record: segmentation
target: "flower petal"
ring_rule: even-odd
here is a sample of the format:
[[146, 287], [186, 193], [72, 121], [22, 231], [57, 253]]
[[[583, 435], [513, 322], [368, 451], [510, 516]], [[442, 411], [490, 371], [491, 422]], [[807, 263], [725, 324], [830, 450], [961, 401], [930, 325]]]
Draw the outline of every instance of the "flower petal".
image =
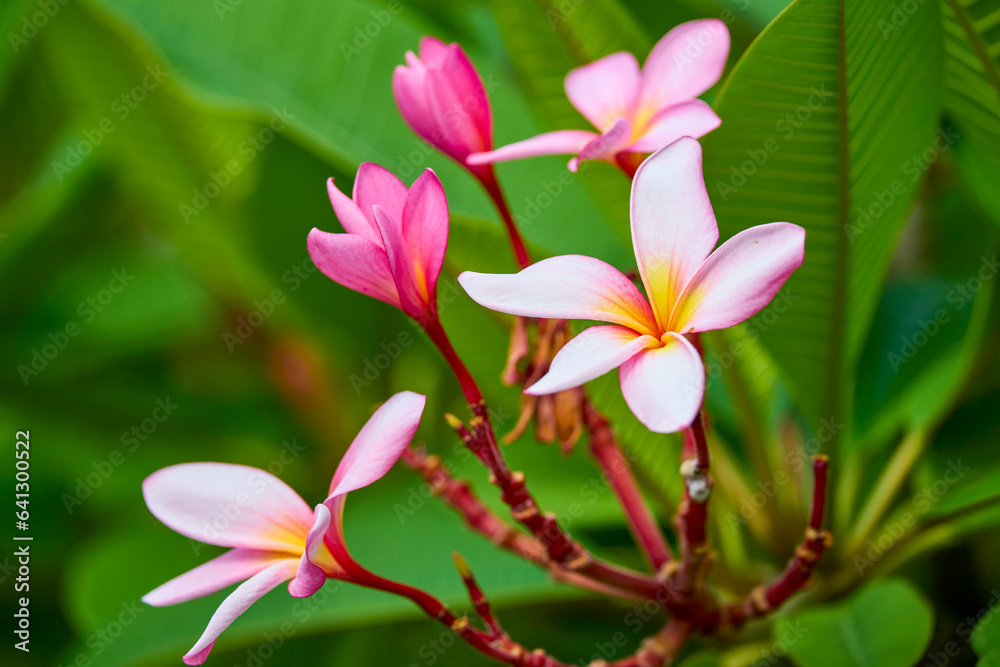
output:
[[685, 287], [672, 317], [671, 329], [681, 333], [727, 328], [748, 319], [767, 305], [792, 273], [803, 263], [805, 230], [794, 224], [778, 222], [758, 226], [742, 231], [720, 246], [703, 264]]
[[473, 300], [488, 308], [511, 314], [529, 317], [596, 320], [618, 324], [633, 329], [640, 334], [652, 334], [656, 327], [649, 304], [635, 285], [613, 266], [595, 258], [577, 255], [567, 255], [545, 259], [530, 266], [515, 274], [488, 274], [465, 272], [458, 277], [460, 283]]
[[407, 189], [400, 179], [380, 165], [366, 162], [361, 164], [358, 170], [354, 184], [353, 199], [362, 213], [369, 221], [373, 230], [378, 228], [373, 216], [372, 205], [378, 205], [387, 210], [397, 225], [401, 224], [403, 209], [407, 194]]
[[594, 326], [586, 329], [569, 341], [554, 357], [547, 373], [524, 391], [530, 395], [544, 395], [579, 386], [616, 368], [643, 349], [657, 343], [657, 339], [649, 335], [641, 335], [629, 328], [613, 324]]
[[376, 222], [381, 233], [390, 270], [398, 294], [401, 309], [408, 315], [419, 320], [428, 316], [430, 300], [428, 292], [422, 283], [418, 283], [416, 271], [410, 249], [403, 237], [399, 222], [393, 219], [390, 213], [384, 208], [376, 204], [372, 207]]
[[419, 47], [420, 59], [429, 67], [433, 67], [440, 66], [448, 55], [448, 46], [444, 42], [433, 36], [425, 36], [421, 38]]
[[381, 406], [368, 421], [354, 440], [338, 466], [330, 486], [330, 497], [342, 495], [375, 482], [388, 472], [410, 443], [418, 427], [426, 400], [425, 396], [407, 391], [394, 395]]
[[721, 124], [721, 120], [706, 102], [699, 100], [693, 100], [664, 109], [652, 119], [642, 135], [630, 149], [635, 152], [653, 152], [670, 144], [685, 136], [699, 138], [715, 129]]
[[[450, 84], [461, 103], [463, 111], [477, 130], [476, 144], [481, 145], [481, 150], [492, 149], [492, 117], [489, 99], [482, 81], [477, 71], [465, 52], [459, 44], [452, 44], [448, 47], [448, 54], [441, 67], [442, 74], [447, 77]], [[468, 149], [472, 150], [475, 144], [469, 144]]]
[[436, 143], [436, 136], [439, 132], [436, 127], [429, 103], [426, 84], [427, 68], [412, 52], [407, 52], [406, 56], [409, 63], [407, 66], [399, 65], [394, 70], [392, 80], [393, 95], [399, 111], [408, 125], [425, 140], [432, 144]]
[[310, 257], [317, 267], [328, 277], [345, 287], [388, 303], [398, 308], [401, 307], [398, 292], [390, 270], [388, 256], [382, 247], [362, 236], [353, 234], [336, 234], [324, 232], [315, 228], [310, 231], [307, 240], [307, 246]]
[[347, 233], [360, 235], [375, 243], [381, 247], [381, 238], [372, 220], [365, 216], [355, 202], [340, 191], [336, 186], [332, 177], [327, 180], [327, 188], [329, 197], [335, 213], [342, 226]]
[[293, 597], [302, 598], [310, 596], [320, 589], [326, 581], [328, 574], [324, 566], [340, 569], [325, 548], [324, 537], [329, 527], [331, 520], [331, 515], [327, 506], [320, 504], [315, 509], [314, 523], [307, 536], [304, 552], [299, 562], [296, 576], [289, 584], [288, 591]]
[[488, 164], [544, 155], [576, 154], [580, 151], [589, 143], [600, 136], [596, 133], [582, 130], [561, 130], [543, 134], [486, 152], [474, 153], [466, 159], [466, 163], [470, 165]]
[[665, 331], [680, 291], [710, 253], [718, 239], [718, 229], [702, 176], [702, 150], [697, 140], [685, 137], [655, 153], [644, 161], [637, 171], [633, 181], [631, 196], [631, 221], [633, 244], [639, 270], [658, 322]]
[[690, 343], [680, 335], [671, 333], [664, 337], [665, 346], [641, 351], [623, 364], [620, 369], [620, 383], [625, 400], [636, 417], [651, 431], [662, 433], [676, 432], [690, 425], [696, 416], [701, 405], [704, 393], [705, 375], [704, 366], [698, 353]]
[[172, 579], [142, 597], [143, 602], [152, 606], [167, 606], [209, 595], [233, 584], [248, 579], [278, 561], [288, 559], [288, 553], [237, 548], [231, 550]]
[[634, 54], [626, 52], [617, 52], [571, 71], [565, 77], [565, 89], [567, 96], [576, 109], [597, 128], [602, 131], [607, 130], [617, 118], [629, 116], [640, 84], [640, 70]]
[[414, 183], [410, 190], [404, 207], [402, 223], [402, 234], [414, 260], [418, 281], [425, 285], [428, 296], [435, 293], [437, 280], [441, 271], [447, 247], [449, 219], [447, 199], [443, 188], [436, 174], [430, 169], [426, 169]]
[[643, 66], [638, 104], [640, 108], [656, 111], [697, 97], [713, 86], [719, 79], [724, 69], [730, 48], [730, 37], [726, 25], [718, 19], [702, 19], [681, 24], [669, 31], [654, 47]]
[[632, 125], [626, 118], [618, 118], [602, 135], [594, 139], [583, 148], [578, 155], [569, 161], [568, 165], [569, 171], [576, 172], [580, 161], [587, 160], [613, 160], [616, 154], [624, 150], [630, 146], [632, 139]]
[[150, 475], [143, 483], [143, 494], [150, 511], [163, 523], [180, 534], [208, 544], [262, 550], [301, 553], [305, 538], [313, 521], [309, 507], [289, 486], [268, 472], [247, 466], [221, 463], [184, 463], [164, 468]]
[[212, 617], [205, 631], [191, 650], [182, 658], [186, 665], [199, 665], [204, 663], [219, 635], [239, 616], [243, 613], [255, 602], [281, 583], [290, 579], [295, 575], [298, 560], [289, 558], [281, 560], [268, 567], [245, 582], [226, 598]]

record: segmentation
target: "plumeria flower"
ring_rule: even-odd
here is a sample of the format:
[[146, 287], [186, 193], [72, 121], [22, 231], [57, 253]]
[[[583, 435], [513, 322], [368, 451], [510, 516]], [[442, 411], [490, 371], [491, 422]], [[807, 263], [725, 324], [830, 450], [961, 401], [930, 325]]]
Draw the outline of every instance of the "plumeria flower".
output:
[[612, 162], [622, 153], [651, 153], [685, 136], [700, 137], [718, 127], [721, 121], [708, 105], [697, 97], [716, 84], [723, 71], [731, 45], [728, 30], [722, 20], [706, 19], [683, 23], [670, 31], [654, 46], [641, 70], [635, 57], [629, 52], [618, 52], [573, 70], [565, 78], [566, 95], [575, 108], [596, 127], [599, 133], [582, 130], [564, 130], [547, 133], [493, 150], [471, 155], [467, 161], [470, 165], [480, 165], [548, 154], [577, 154], [569, 163], [569, 169], [575, 172], [581, 160], [604, 160]]
[[459, 44], [445, 44], [434, 37], [426, 36], [420, 42], [419, 57], [409, 50], [405, 56], [407, 64], [397, 66], [393, 74], [392, 87], [395, 100], [404, 119], [419, 136], [467, 168], [481, 180], [491, 180], [492, 170], [482, 166], [473, 167], [466, 164], [466, 158], [472, 153], [492, 150], [492, 116], [488, 96], [480, 76]]
[[171, 605], [208, 595], [237, 582], [243, 582], [218, 608], [200, 639], [182, 659], [189, 665], [203, 664], [220, 634], [258, 599], [287, 580], [290, 595], [301, 598], [315, 594], [328, 578], [365, 583], [356, 573], [365, 572], [350, 559], [343, 541], [342, 512], [347, 493], [371, 484], [383, 476], [401, 456], [417, 430], [426, 397], [409, 391], [395, 395], [380, 407], [356, 437], [335, 472], [327, 499], [312, 510], [289, 486], [268, 472], [247, 466], [218, 463], [190, 463], [171, 466], [153, 473], [142, 483], [146, 505], [159, 520], [177, 532], [198, 541], [231, 548], [222, 555], [158, 587], [141, 599], [152, 606]]
[[631, 192], [631, 223], [634, 251], [646, 296], [620, 271], [599, 259], [572, 255], [545, 259], [512, 276], [464, 272], [458, 280], [474, 300], [491, 309], [527, 317], [595, 320], [610, 323], [584, 329], [555, 356], [547, 374], [525, 391], [538, 396], [574, 387], [620, 366], [620, 383], [625, 400], [639, 420], [655, 432], [672, 432], [685, 428], [695, 419], [703, 398], [705, 373], [702, 359], [684, 334], [726, 328], [748, 319], [768, 304], [788, 277], [803, 261], [805, 231], [799, 226], [782, 222], [760, 225], [738, 233], [713, 252], [719, 233], [702, 175], [701, 147], [695, 139], [684, 138], [650, 156], [638, 169]]
[[394, 175], [379, 165], [364, 162], [357, 171], [352, 198], [348, 197], [337, 188], [332, 178], [328, 180], [328, 193], [334, 210], [347, 234], [327, 233], [314, 228], [308, 235], [307, 245], [310, 256], [322, 272], [341, 285], [396, 306], [418, 321], [436, 320], [436, 286], [446, 252], [448, 232], [448, 205], [442, 185], [432, 170], [426, 169], [409, 189]]

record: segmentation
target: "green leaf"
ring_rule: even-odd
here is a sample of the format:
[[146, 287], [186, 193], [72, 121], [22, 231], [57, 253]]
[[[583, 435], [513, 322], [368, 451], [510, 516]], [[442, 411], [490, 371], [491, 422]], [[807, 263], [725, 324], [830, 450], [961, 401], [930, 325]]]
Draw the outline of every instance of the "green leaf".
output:
[[800, 612], [777, 622], [773, 636], [784, 642], [795, 662], [803, 667], [841, 667], [848, 664], [857, 667], [909, 667], [919, 659], [930, 640], [933, 627], [933, 611], [929, 602], [920, 590], [906, 580], [894, 579], [875, 583], [860, 591], [843, 604]]
[[956, 152], [966, 182], [981, 204], [990, 214], [994, 222], [1000, 225], [1000, 192], [996, 187], [996, 174], [1000, 172], [1000, 32], [996, 28], [997, 17], [1000, 13], [1000, 0], [941, 0], [945, 39], [945, 107], [949, 116], [958, 126], [960, 137], [956, 144]]
[[814, 425], [823, 417], [843, 419], [849, 405], [852, 370], [860, 351], [896, 241], [916, 194], [922, 173], [912, 159], [929, 145], [938, 122], [941, 48], [940, 23], [936, 6], [928, 2], [898, 28], [884, 35], [879, 26], [893, 14], [892, 4], [849, 0], [796, 0], [760, 35], [727, 79], [714, 106], [723, 120], [721, 128], [705, 137], [705, 176], [723, 239], [756, 224], [787, 220], [807, 229], [805, 261], [784, 287], [792, 304], [768, 321], [762, 339], [787, 379], [794, 399]]
[[973, 648], [979, 657], [978, 667], [1000, 667], [1000, 623], [997, 612], [1000, 612], [1000, 607], [995, 602], [993, 606], [983, 615], [975, 627], [971, 639]]

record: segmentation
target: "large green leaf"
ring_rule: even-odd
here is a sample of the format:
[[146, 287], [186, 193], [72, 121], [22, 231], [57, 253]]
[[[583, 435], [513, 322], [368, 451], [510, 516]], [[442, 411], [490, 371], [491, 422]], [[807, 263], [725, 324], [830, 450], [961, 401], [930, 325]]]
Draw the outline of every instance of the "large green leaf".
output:
[[944, 22], [945, 44], [945, 78], [946, 90], [945, 105], [949, 117], [957, 123], [961, 136], [955, 146], [965, 180], [995, 222], [1000, 225], [1000, 192], [996, 187], [996, 176], [1000, 171], [1000, 32], [997, 28], [1000, 6], [998, 0], [940, 0]]
[[775, 628], [775, 637], [782, 641], [797, 664], [807, 667], [841, 667], [848, 664], [857, 667], [908, 667], [918, 661], [931, 637], [934, 616], [931, 605], [921, 591], [908, 581], [896, 579], [870, 585], [842, 604], [798, 613], [780, 621]]
[[923, 173], [913, 159], [931, 143], [937, 123], [941, 66], [940, 20], [935, 6], [929, 3], [892, 31], [880, 29], [892, 19], [894, 3], [853, 0], [796, 0], [761, 35], [729, 76], [715, 104], [724, 124], [705, 138], [705, 176], [723, 238], [756, 224], [779, 220], [801, 224], [807, 231], [805, 263], [784, 286], [787, 302], [758, 314], [764, 342], [787, 377], [795, 400], [814, 423], [823, 417], [842, 420], [848, 415], [850, 376], [861, 347], [899, 231], [910, 210]]

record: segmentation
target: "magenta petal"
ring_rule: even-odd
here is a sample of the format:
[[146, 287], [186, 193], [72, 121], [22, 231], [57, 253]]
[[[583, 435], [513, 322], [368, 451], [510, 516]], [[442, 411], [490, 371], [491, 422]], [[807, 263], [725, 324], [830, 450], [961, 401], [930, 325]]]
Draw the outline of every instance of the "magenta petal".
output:
[[354, 201], [341, 192], [336, 186], [332, 177], [327, 180], [328, 194], [335, 213], [347, 233], [360, 235], [381, 246], [381, 238], [376, 227], [361, 211]]
[[408, 191], [405, 185], [396, 176], [380, 165], [366, 162], [361, 164], [358, 170], [354, 184], [353, 199], [359, 209], [371, 224], [372, 229], [378, 229], [372, 213], [372, 206], [378, 205], [386, 209], [398, 226], [401, 222], [403, 209]]
[[379, 479], [389, 471], [410, 443], [418, 427], [426, 400], [425, 396], [407, 391], [394, 395], [378, 409], [361, 430], [339, 464], [330, 486], [330, 497], [339, 496], [368, 485]]
[[566, 76], [565, 83], [566, 94], [572, 104], [599, 130], [607, 130], [616, 119], [629, 116], [639, 88], [640, 76], [639, 66], [634, 56], [627, 52], [617, 52], [573, 70]]
[[534, 384], [524, 390], [529, 395], [544, 395], [579, 386], [616, 368], [643, 349], [657, 343], [657, 339], [649, 335], [641, 335], [629, 328], [617, 325], [601, 325], [587, 328], [567, 343], [553, 358], [548, 372]]
[[386, 252], [382, 247], [362, 236], [353, 234], [336, 234], [324, 232], [314, 228], [308, 235], [307, 246], [310, 257], [317, 267], [328, 277], [345, 287], [388, 303], [398, 308], [402, 306], [390, 268]]
[[241, 585], [225, 599], [212, 617], [206, 629], [199, 640], [183, 658], [185, 664], [192, 665], [203, 664], [219, 635], [239, 616], [243, 613], [255, 602], [281, 583], [290, 579], [296, 574], [297, 559], [285, 559], [275, 563], [252, 577]]
[[421, 274], [418, 278], [424, 281], [426, 291], [430, 296], [435, 293], [437, 281], [442, 268], [447, 248], [449, 219], [447, 199], [443, 188], [436, 174], [430, 169], [426, 169], [414, 183], [410, 190], [404, 207], [402, 223], [402, 234]]
[[787, 279], [803, 263], [804, 253], [805, 229], [789, 223], [778, 222], [753, 227], [736, 234], [711, 254], [684, 289], [672, 319], [671, 328], [681, 333], [727, 328], [750, 318], [769, 303]]
[[466, 163], [470, 165], [488, 164], [544, 155], [576, 154], [580, 151], [589, 143], [600, 136], [594, 132], [579, 130], [562, 130], [543, 134], [487, 152], [474, 153], [466, 159]]
[[528, 317], [598, 320], [622, 325], [643, 334], [651, 334], [656, 329], [650, 305], [635, 285], [613, 266], [595, 258], [577, 255], [567, 255], [542, 260], [515, 274], [488, 274], [465, 272], [459, 276], [459, 282], [474, 301], [488, 308], [506, 313]]
[[312, 595], [322, 587], [328, 577], [326, 571], [318, 565], [319, 555], [323, 548], [323, 541], [331, 521], [330, 511], [325, 505], [321, 504], [316, 507], [314, 523], [307, 536], [305, 550], [299, 562], [298, 569], [295, 577], [289, 584], [288, 591], [293, 597], [302, 598]]
[[671, 333], [665, 336], [666, 346], [659, 348], [643, 350], [621, 365], [620, 372], [620, 384], [626, 402], [639, 421], [652, 431], [662, 433], [676, 432], [690, 425], [700, 408], [704, 393], [704, 368], [699, 354], [689, 342], [681, 336]]
[[394, 220], [389, 212], [379, 205], [375, 205], [372, 210], [382, 236], [391, 274], [399, 296], [400, 308], [408, 315], [418, 320], [429, 317], [430, 296], [423, 284], [418, 281], [411, 252], [403, 237], [400, 222]]
[[467, 146], [467, 151], [488, 150], [492, 148], [492, 115], [489, 99], [479, 74], [463, 49], [457, 44], [452, 44], [442, 68], [444, 74], [448, 79], [457, 96], [462, 102], [462, 108], [477, 131], [476, 143]]
[[448, 45], [437, 38], [432, 36], [425, 36], [421, 38], [419, 50], [420, 56], [420, 60], [429, 67], [437, 67], [442, 65], [449, 53]]
[[[433, 144], [437, 143], [434, 135], [438, 134], [427, 96], [427, 89], [426, 85], [427, 69], [419, 60], [413, 56], [411, 66], [397, 66], [394, 71], [392, 81], [393, 94], [398, 108], [405, 121], [413, 130], [425, 140]], [[408, 59], [413, 54], [408, 52]]]
[[276, 552], [237, 548], [232, 549], [213, 559], [163, 584], [141, 598], [143, 602], [152, 606], [166, 606], [180, 603], [208, 595], [235, 583], [246, 580], [279, 560], [287, 559], [289, 555]]
[[635, 152], [653, 152], [670, 144], [683, 137], [699, 138], [715, 129], [721, 124], [721, 120], [708, 104], [700, 100], [694, 100], [676, 105], [663, 110], [652, 119], [640, 138], [630, 149]]
[[660, 109], [695, 98], [713, 86], [719, 79], [724, 69], [730, 48], [730, 37], [726, 25], [718, 19], [704, 19], [687, 22], [672, 29], [654, 46], [643, 67], [639, 105], [645, 108]]
[[147, 505], [154, 516], [176, 532], [199, 541], [216, 545], [261, 550], [300, 553], [304, 539], [313, 521], [308, 505], [286, 484], [268, 472], [247, 466], [219, 463], [188, 463], [170, 466], [151, 474], [143, 483], [143, 494]]
[[702, 176], [702, 149], [696, 140], [685, 137], [653, 154], [642, 163], [634, 177], [631, 195], [631, 220], [633, 244], [639, 270], [659, 324], [665, 331], [680, 291], [713, 249], [718, 239], [718, 229]]
[[605, 160], [612, 161], [617, 154], [630, 147], [632, 139], [632, 125], [626, 118], [618, 118], [613, 123], [602, 135], [592, 140], [580, 151], [578, 155], [570, 160], [568, 165], [569, 171], [576, 172], [580, 161], [589, 160]]

